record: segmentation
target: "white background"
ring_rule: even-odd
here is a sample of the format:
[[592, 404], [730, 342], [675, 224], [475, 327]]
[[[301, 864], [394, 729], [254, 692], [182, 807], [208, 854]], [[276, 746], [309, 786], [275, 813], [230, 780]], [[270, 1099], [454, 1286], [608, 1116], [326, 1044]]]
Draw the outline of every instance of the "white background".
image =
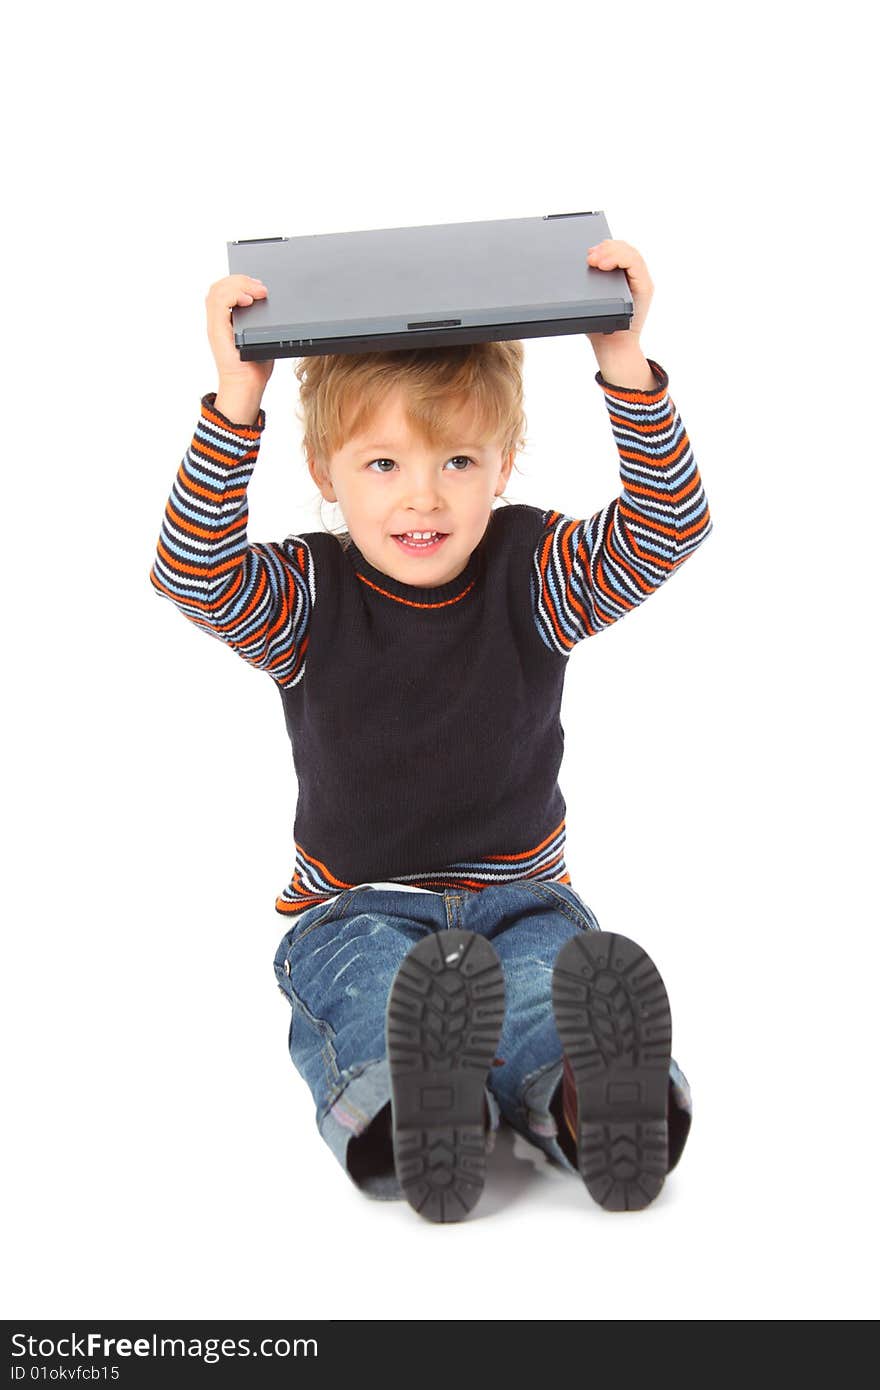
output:
[[[877, 235], [868, 209], [877, 115], [864, 6], [627, 4], [237, 5], [214, 3], [170, 7], [50, 6], [7, 23], [3, 336], [6, 639], [4, 944], [6, 1316], [681, 1319], [875, 1317], [877, 1051], [875, 617]], [[613, 234], [641, 250], [657, 288], [641, 344], [665, 368], [700, 468], [714, 522], [711, 538], [648, 603], [572, 654], [563, 709], [569, 872], [603, 927], [636, 937], [659, 965], [673, 1006], [673, 1051], [694, 1089], [694, 1124], [685, 1154], [655, 1203], [642, 1213], [606, 1214], [577, 1179], [503, 1133], [482, 1201], [466, 1223], [440, 1227], [357, 1192], [317, 1133], [311, 1096], [287, 1056], [288, 1007], [276, 987], [271, 961], [285, 926], [273, 903], [292, 871], [295, 782], [278, 693], [269, 678], [190, 625], [147, 582], [165, 502], [213, 375], [203, 304], [209, 285], [227, 273], [226, 240], [546, 213], [604, 208]], [[619, 492], [617, 457], [589, 343], [582, 335], [526, 342], [528, 447], [509, 498], [588, 517]], [[250, 495], [252, 540], [322, 527], [301, 451], [292, 358], [278, 364], [264, 399], [268, 422]]]

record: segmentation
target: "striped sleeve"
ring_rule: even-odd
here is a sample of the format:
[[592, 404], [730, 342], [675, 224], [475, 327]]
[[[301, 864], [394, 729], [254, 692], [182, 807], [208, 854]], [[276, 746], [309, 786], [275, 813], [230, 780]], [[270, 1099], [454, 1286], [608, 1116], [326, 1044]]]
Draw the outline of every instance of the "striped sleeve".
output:
[[552, 509], [543, 512], [544, 529], [532, 558], [531, 584], [536, 623], [544, 643], [553, 650], [566, 655], [579, 640], [596, 634], [643, 602], [689, 557], [713, 529], [700, 476], [683, 423], [668, 393], [668, 376], [662, 367], [648, 359], [659, 386], [646, 392], [613, 386], [598, 371], [595, 378], [602, 389], [620, 459], [621, 493], [588, 520], [570, 517]]
[[247, 544], [247, 486], [255, 466], [266, 417], [262, 408], [254, 426], [235, 424], [214, 408], [215, 391], [202, 397], [200, 417], [191, 443], [181, 463], [169, 498], [149, 578], [157, 593], [171, 601], [192, 623], [231, 647], [246, 661], [269, 674], [282, 687], [294, 686], [304, 675], [310, 617], [315, 597], [313, 556], [303, 537], [290, 536], [282, 543]]

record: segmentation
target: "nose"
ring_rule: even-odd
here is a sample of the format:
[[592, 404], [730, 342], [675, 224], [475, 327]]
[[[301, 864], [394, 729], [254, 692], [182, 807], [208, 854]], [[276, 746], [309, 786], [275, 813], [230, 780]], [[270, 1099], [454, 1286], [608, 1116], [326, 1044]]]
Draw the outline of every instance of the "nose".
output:
[[417, 513], [427, 513], [442, 506], [439, 490], [435, 479], [429, 474], [423, 477], [412, 479], [403, 503], [404, 508]]

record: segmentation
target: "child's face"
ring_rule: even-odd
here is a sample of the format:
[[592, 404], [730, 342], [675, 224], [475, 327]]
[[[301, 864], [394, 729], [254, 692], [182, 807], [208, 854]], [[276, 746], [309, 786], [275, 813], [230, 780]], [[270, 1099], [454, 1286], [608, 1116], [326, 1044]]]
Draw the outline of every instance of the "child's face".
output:
[[[362, 434], [351, 437], [329, 460], [329, 479], [318, 473], [314, 459], [309, 459], [309, 469], [325, 500], [338, 502], [355, 545], [375, 568], [404, 583], [433, 588], [456, 579], [485, 533], [494, 498], [504, 492], [512, 468], [514, 451], [503, 458], [498, 441], [478, 440], [466, 414], [457, 422], [454, 445], [438, 451], [409, 433], [401, 394], [398, 388], [377, 408]], [[440, 531], [447, 537], [432, 551], [407, 550], [394, 536], [409, 531]]]

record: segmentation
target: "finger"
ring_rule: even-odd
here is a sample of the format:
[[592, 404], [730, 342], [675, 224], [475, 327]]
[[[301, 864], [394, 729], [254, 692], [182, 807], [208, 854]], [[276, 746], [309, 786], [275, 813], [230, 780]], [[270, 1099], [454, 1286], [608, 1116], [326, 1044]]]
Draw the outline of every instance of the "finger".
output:
[[230, 303], [231, 295], [227, 294], [224, 299], [223, 306], [227, 313], [239, 306], [245, 307], [253, 302], [257, 298], [265, 297], [268, 292], [265, 286], [255, 286], [250, 289], [244, 287], [238, 291], [235, 299]]
[[251, 280], [247, 285], [243, 286], [238, 296], [237, 303], [252, 303], [255, 298], [259, 298], [265, 296], [268, 292], [266, 287], [262, 282], [258, 282]]
[[236, 307], [228, 302], [234, 293], [236, 298], [245, 292], [253, 297], [258, 292], [269, 293], [264, 283], [256, 277], [241, 275], [234, 275], [217, 282], [211, 286], [206, 297], [207, 302], [218, 301], [225, 301], [224, 307]]
[[241, 277], [242, 285], [242, 291], [253, 294], [260, 291], [266, 291], [266, 286], [261, 280], [255, 277], [245, 276]]
[[589, 250], [587, 260], [589, 266], [604, 270], [619, 268], [624, 270], [632, 286], [640, 291], [654, 288], [643, 257], [635, 248], [625, 241], [606, 239]]
[[632, 246], [624, 241], [612, 239], [607, 239], [588, 249], [592, 252], [597, 252], [604, 256], [616, 258], [622, 266], [624, 261], [629, 262], [634, 259], [641, 259], [640, 253]]

